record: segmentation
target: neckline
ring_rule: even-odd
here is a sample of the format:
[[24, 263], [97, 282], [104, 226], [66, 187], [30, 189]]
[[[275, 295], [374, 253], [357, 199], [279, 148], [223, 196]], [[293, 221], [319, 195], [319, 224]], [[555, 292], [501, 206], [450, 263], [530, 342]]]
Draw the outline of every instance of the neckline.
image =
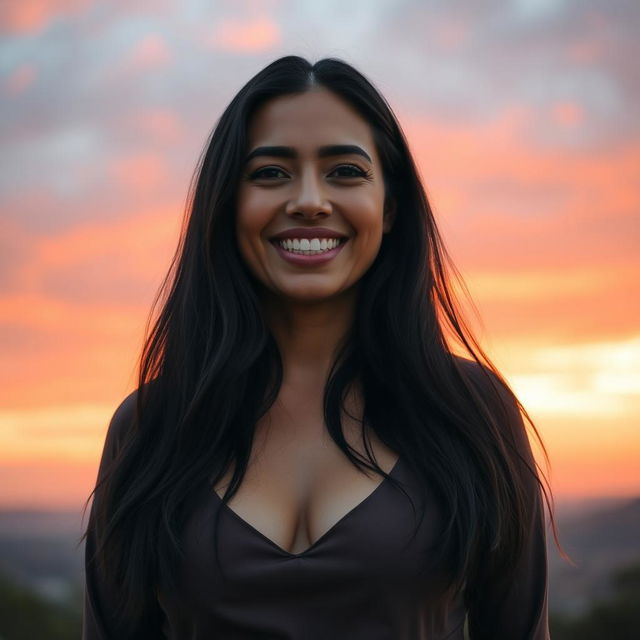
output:
[[[370, 493], [341, 517], [326, 531], [308, 547], [300, 553], [292, 553], [283, 548], [268, 537], [238, 514], [227, 504], [222, 499], [215, 490], [211, 490], [220, 506], [243, 526], [248, 529], [251, 533], [259, 537], [276, 551], [281, 554], [289, 558], [298, 558], [303, 557], [310, 553], [314, 550], [323, 542], [341, 525], [346, 521], [360, 508], [370, 501], [381, 489], [387, 482], [388, 478], [384, 477]], [[401, 463], [401, 456], [399, 456], [392, 469], [388, 472], [388, 476], [395, 476], [396, 473]]]

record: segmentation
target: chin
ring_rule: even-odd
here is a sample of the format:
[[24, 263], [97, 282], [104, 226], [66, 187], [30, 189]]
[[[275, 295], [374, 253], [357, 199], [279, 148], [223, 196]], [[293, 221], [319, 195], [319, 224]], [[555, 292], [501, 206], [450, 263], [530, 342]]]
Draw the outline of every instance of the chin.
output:
[[334, 289], [309, 287], [285, 291], [275, 292], [275, 295], [283, 299], [291, 302], [306, 303], [319, 303], [331, 300], [339, 296], [343, 293], [343, 289]]

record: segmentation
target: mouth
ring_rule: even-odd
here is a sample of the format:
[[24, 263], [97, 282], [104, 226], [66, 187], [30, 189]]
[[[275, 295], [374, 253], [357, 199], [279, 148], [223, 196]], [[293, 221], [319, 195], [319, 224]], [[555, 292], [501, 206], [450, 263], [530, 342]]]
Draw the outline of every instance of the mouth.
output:
[[[301, 238], [296, 249], [296, 243], [299, 239], [276, 239], [271, 242], [279, 256], [285, 261], [297, 267], [313, 267], [331, 262], [342, 250], [348, 239], [346, 238], [336, 238], [326, 239], [319, 243], [319, 249], [317, 243], [305, 240], [304, 244]], [[300, 248], [308, 246], [314, 248]]]
[[314, 238], [310, 239], [302, 238], [272, 239], [270, 243], [286, 252], [297, 255], [309, 256], [327, 254], [346, 243], [349, 238]]

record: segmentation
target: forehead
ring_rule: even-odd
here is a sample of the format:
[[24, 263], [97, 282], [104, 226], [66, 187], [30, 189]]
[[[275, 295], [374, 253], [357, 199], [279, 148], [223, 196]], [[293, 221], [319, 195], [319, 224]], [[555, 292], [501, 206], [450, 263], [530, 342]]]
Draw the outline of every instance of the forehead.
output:
[[373, 136], [370, 126], [346, 101], [324, 88], [314, 88], [301, 94], [281, 96], [267, 102], [256, 111], [249, 124], [249, 142], [251, 147], [263, 145], [288, 145], [303, 148], [313, 148], [329, 144], [359, 143], [368, 151], [375, 152]]

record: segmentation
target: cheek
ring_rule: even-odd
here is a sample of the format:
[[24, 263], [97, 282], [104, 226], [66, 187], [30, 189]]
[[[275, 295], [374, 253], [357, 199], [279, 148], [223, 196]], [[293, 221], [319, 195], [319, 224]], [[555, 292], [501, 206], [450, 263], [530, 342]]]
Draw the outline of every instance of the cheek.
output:
[[348, 209], [350, 211], [349, 220], [358, 235], [364, 239], [371, 240], [382, 235], [383, 227], [383, 200], [374, 194], [369, 196], [365, 196], [353, 201]]
[[241, 194], [238, 200], [236, 212], [236, 231], [238, 242], [241, 247], [247, 247], [253, 245], [261, 240], [261, 233], [267, 225], [269, 221], [269, 208], [265, 206], [265, 202], [263, 198], [259, 198], [252, 194], [244, 195]]
[[263, 227], [259, 223], [259, 217], [255, 215], [255, 212], [248, 208], [239, 206], [236, 215], [236, 229], [237, 247], [241, 257], [245, 264], [255, 276], [260, 269], [260, 258], [257, 250], [257, 246], [260, 241], [260, 232]]

